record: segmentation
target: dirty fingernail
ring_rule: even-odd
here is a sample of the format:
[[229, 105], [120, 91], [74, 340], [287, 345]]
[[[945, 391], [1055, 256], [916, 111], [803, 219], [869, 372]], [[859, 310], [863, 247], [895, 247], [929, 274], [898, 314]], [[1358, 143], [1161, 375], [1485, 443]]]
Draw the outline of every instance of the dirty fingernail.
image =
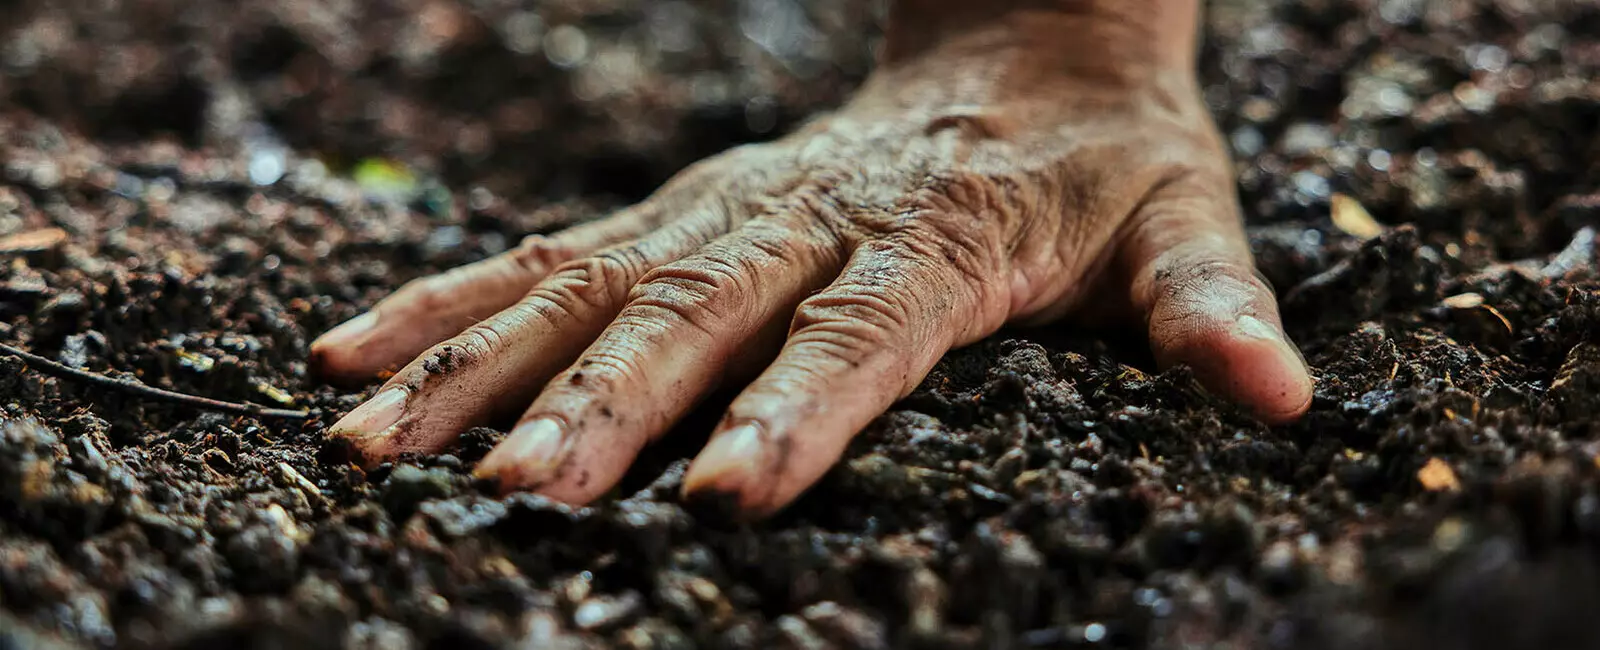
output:
[[403, 387], [393, 387], [383, 391], [355, 409], [335, 423], [330, 429], [333, 434], [351, 437], [368, 437], [380, 434], [397, 423], [403, 414], [409, 394]]
[[376, 326], [378, 322], [378, 317], [376, 311], [370, 311], [339, 325], [324, 334], [315, 341], [315, 345], [333, 347], [352, 347], [361, 343]]
[[762, 436], [759, 428], [754, 424], [744, 424], [714, 437], [691, 466], [684, 480], [684, 493], [690, 494], [716, 486], [733, 487], [742, 485], [754, 478], [754, 474], [762, 468], [760, 460], [763, 453]]
[[507, 438], [481, 461], [474, 473], [479, 478], [516, 476], [518, 480], [510, 481], [507, 486], [518, 487], [538, 482], [557, 464], [564, 438], [560, 424], [553, 419], [542, 417], [524, 423], [515, 428]]

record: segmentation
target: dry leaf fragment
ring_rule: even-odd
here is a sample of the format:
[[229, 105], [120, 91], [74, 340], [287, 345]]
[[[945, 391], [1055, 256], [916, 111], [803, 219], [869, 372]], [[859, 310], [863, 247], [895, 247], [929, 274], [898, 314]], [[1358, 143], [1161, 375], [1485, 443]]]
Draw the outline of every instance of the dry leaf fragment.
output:
[[1471, 309], [1479, 307], [1483, 305], [1485, 300], [1481, 294], [1468, 292], [1447, 297], [1442, 301], [1445, 306], [1455, 309]]
[[1341, 231], [1362, 239], [1370, 239], [1380, 236], [1385, 230], [1384, 226], [1374, 219], [1368, 211], [1355, 199], [1347, 195], [1335, 193], [1331, 198], [1331, 216], [1333, 224]]
[[1514, 329], [1509, 321], [1504, 315], [1491, 305], [1487, 304], [1484, 297], [1480, 294], [1472, 292], [1467, 292], [1447, 297], [1441, 301], [1448, 308], [1462, 311], [1475, 309], [1479, 309], [1493, 317], [1508, 333], [1513, 333]]
[[1417, 472], [1417, 480], [1429, 491], [1458, 491], [1461, 487], [1460, 482], [1456, 474], [1449, 464], [1437, 457], [1433, 457]]

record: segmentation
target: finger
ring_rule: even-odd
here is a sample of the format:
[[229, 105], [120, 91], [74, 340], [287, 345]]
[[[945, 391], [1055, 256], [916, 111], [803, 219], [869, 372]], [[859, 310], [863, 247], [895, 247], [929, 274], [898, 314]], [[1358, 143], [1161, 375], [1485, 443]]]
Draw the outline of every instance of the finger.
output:
[[788, 316], [804, 296], [828, 284], [843, 264], [842, 245], [819, 227], [805, 227], [798, 218], [757, 219], [688, 257], [652, 270], [633, 290], [627, 307], [575, 364], [552, 381], [507, 440], [481, 462], [477, 475], [498, 478], [502, 490], [536, 488], [545, 495], [568, 502], [585, 503], [605, 492], [620, 479], [644, 444], [666, 431], [717, 385], [737, 358], [761, 354], [762, 349], [775, 350], [781, 342]]
[[732, 501], [745, 515], [766, 515], [789, 503], [834, 464], [851, 438], [900, 397], [910, 392], [945, 351], [993, 332], [1003, 323], [1009, 299], [1003, 283], [984, 280], [1000, 275], [971, 260], [984, 257], [965, 247], [937, 244], [930, 251], [911, 238], [869, 241], [853, 254], [842, 275], [830, 287], [801, 303], [795, 312], [789, 340], [773, 364], [735, 400], [706, 449], [694, 461], [685, 478], [684, 491], [691, 496], [714, 496]]
[[516, 249], [439, 274], [410, 282], [367, 312], [334, 328], [311, 343], [312, 368], [334, 383], [357, 386], [372, 380], [381, 370], [397, 368], [431, 346], [512, 305], [553, 268], [570, 259], [616, 243], [636, 239], [659, 223], [658, 208], [640, 205], [604, 219], [581, 224], [549, 236], [528, 236]]
[[1118, 259], [1130, 282], [1130, 299], [1135, 309], [1147, 319], [1152, 350], [1160, 365], [1186, 364], [1192, 367], [1203, 384], [1215, 392], [1243, 404], [1268, 424], [1295, 420], [1309, 408], [1314, 388], [1304, 361], [1283, 330], [1274, 293], [1257, 275], [1234, 202], [1180, 182], [1164, 187], [1133, 222]]
[[694, 251], [728, 224], [718, 209], [707, 208], [682, 218], [632, 244], [615, 246], [561, 265], [539, 283], [518, 303], [425, 352], [390, 379], [375, 398], [348, 414], [331, 428], [333, 435], [350, 441], [369, 464], [407, 452], [430, 452], [439, 449], [465, 430], [521, 411], [550, 377], [571, 363], [622, 307], [629, 290], [647, 270]]

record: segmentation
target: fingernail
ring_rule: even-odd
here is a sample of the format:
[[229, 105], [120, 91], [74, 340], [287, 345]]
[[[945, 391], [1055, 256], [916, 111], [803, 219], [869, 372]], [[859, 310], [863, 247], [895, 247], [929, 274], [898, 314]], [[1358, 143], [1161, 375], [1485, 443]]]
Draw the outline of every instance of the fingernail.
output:
[[684, 483], [684, 493], [694, 493], [712, 485], [739, 486], [752, 479], [755, 472], [759, 469], [763, 448], [761, 431], [754, 423], [741, 425], [714, 437], [691, 466]]
[[315, 341], [315, 345], [334, 347], [352, 347], [361, 343], [376, 326], [378, 322], [378, 317], [376, 311], [370, 311], [337, 326], [324, 334]]
[[1282, 337], [1277, 330], [1265, 322], [1251, 315], [1243, 315], [1238, 318], [1237, 325], [1240, 332], [1249, 336], [1257, 338], [1281, 341]]
[[541, 481], [558, 463], [564, 440], [563, 432], [558, 422], [551, 418], [541, 417], [524, 423], [515, 428], [507, 438], [481, 461], [474, 473], [478, 478], [489, 478], [511, 473], [523, 477], [515, 482], [518, 486]]
[[351, 437], [368, 437], [380, 434], [396, 424], [404, 413], [409, 394], [405, 388], [393, 387], [383, 391], [355, 409], [335, 423], [330, 429], [333, 434]]
[[1243, 315], [1238, 318], [1237, 327], [1240, 332], [1248, 336], [1271, 341], [1278, 344], [1279, 352], [1290, 365], [1297, 365], [1304, 370], [1309, 367], [1303, 355], [1296, 346], [1291, 343], [1280, 330], [1251, 315]]

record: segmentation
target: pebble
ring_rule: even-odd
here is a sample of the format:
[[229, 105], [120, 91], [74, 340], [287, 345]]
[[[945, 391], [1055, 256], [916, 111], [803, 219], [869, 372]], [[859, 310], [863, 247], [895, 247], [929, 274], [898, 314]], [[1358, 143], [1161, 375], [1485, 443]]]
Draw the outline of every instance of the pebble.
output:
[[506, 506], [500, 502], [474, 496], [467, 496], [449, 500], [432, 500], [424, 502], [418, 507], [418, 512], [435, 522], [440, 530], [446, 537], [463, 538], [490, 527], [504, 519], [508, 512]]
[[594, 630], [619, 626], [628, 623], [641, 612], [644, 603], [642, 597], [636, 592], [629, 591], [617, 596], [598, 596], [583, 601], [573, 612], [573, 624], [581, 630]]
[[883, 623], [859, 611], [843, 607], [833, 601], [824, 601], [809, 606], [802, 610], [801, 615], [812, 627], [840, 647], [854, 648], [861, 650], [886, 650], [889, 646], [887, 631]]
[[638, 650], [689, 650], [696, 647], [695, 643], [681, 631], [663, 620], [656, 618], [648, 618], [616, 635], [622, 647]]
[[[0, 254], [7, 255], [39, 256], [56, 251], [67, 242], [69, 236], [65, 230], [58, 228], [44, 228], [0, 237]], [[37, 261], [32, 256], [29, 261]]]
[[778, 618], [776, 625], [782, 641], [782, 647], [788, 650], [830, 650], [833, 646], [820, 636], [802, 619], [793, 615], [785, 615]]
[[457, 490], [454, 475], [447, 470], [439, 469], [425, 470], [410, 464], [402, 464], [391, 472], [384, 484], [382, 498], [385, 505], [398, 520], [407, 516], [422, 502], [432, 499], [445, 499], [454, 496]]
[[346, 632], [343, 646], [350, 650], [410, 650], [420, 647], [419, 642], [408, 628], [383, 618], [373, 617], [351, 625]]
[[1302, 156], [1329, 149], [1334, 145], [1335, 139], [1331, 129], [1326, 125], [1318, 123], [1302, 123], [1291, 125], [1283, 134], [1282, 149], [1284, 154], [1291, 156]]

